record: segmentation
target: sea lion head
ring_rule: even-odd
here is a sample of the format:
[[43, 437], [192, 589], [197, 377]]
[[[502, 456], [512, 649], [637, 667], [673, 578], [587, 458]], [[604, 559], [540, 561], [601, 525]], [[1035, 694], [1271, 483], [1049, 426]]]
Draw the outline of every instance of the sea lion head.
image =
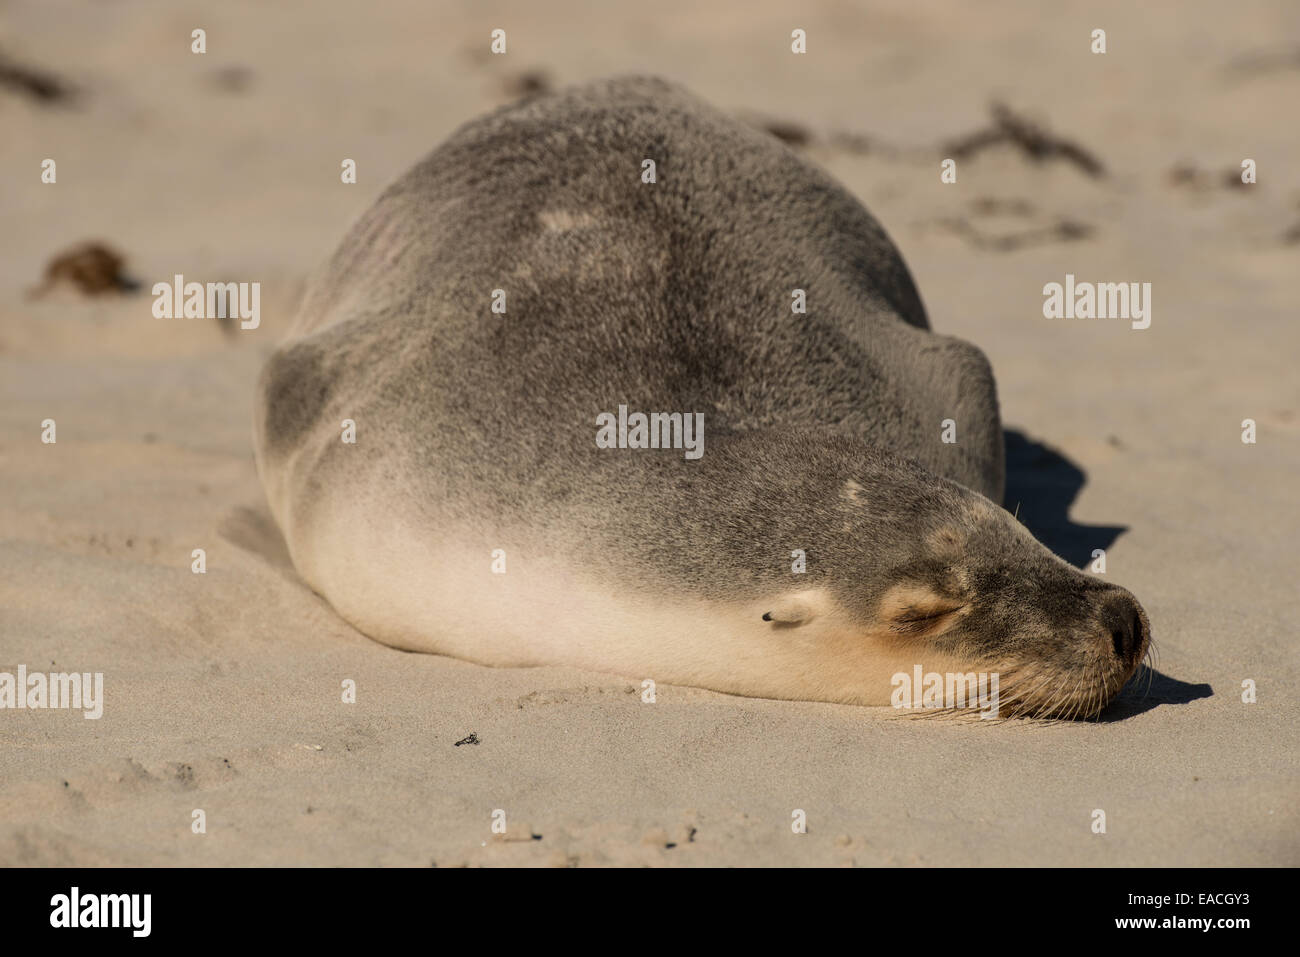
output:
[[[770, 629], [801, 628], [827, 636], [841, 655], [854, 654], [870, 664], [862, 700], [879, 701], [882, 675], [911, 674], [915, 665], [925, 672], [998, 675], [999, 714], [1082, 719], [1097, 715], [1133, 676], [1150, 647], [1150, 625], [1144, 609], [1128, 590], [1070, 566], [1039, 542], [1015, 517], [980, 494], [936, 475], [910, 461], [875, 455], [865, 462], [859, 453], [849, 478], [842, 472], [834, 479], [834, 538], [823, 543], [817, 564], [826, 572], [804, 590], [772, 597], [763, 617]], [[827, 528], [831, 514], [823, 509], [818, 523]]]

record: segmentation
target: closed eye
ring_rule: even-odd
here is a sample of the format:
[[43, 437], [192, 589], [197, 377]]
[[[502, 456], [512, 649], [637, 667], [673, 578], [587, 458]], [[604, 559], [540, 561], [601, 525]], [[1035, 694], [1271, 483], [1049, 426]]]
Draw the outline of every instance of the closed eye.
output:
[[912, 608], [906, 609], [895, 617], [895, 621], [902, 623], [912, 623], [930, 621], [947, 616], [961, 610], [965, 605], [933, 609], [918, 609]]
[[910, 638], [921, 637], [941, 631], [950, 625], [954, 616], [966, 609], [968, 605], [961, 596], [941, 593], [925, 582], [903, 581], [890, 588], [881, 599], [876, 619], [896, 633]]
[[892, 618], [891, 626], [896, 632], [913, 636], [928, 633], [945, 624], [950, 617], [963, 610], [966, 605], [954, 605], [939, 607], [907, 607]]

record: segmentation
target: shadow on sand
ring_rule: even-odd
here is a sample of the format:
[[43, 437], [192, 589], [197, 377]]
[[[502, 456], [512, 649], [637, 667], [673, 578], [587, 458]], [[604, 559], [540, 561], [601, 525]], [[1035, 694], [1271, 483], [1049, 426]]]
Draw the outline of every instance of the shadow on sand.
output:
[[[1085, 472], [1058, 452], [1013, 430], [1004, 430], [1007, 470], [1005, 504], [1037, 539], [1065, 560], [1082, 569], [1091, 564], [1093, 549], [1107, 549], [1127, 530], [1127, 526], [1077, 524], [1069, 518], [1069, 508], [1086, 481]], [[1164, 704], [1183, 704], [1213, 695], [1211, 685], [1182, 682], [1143, 665], [1115, 700], [1097, 719], [1104, 722], [1123, 720]]]
[[1192, 701], [1213, 696], [1213, 688], [1207, 683], [1192, 684], [1171, 677], [1145, 665], [1140, 667], [1118, 696], [1095, 719], [1103, 723], [1123, 720], [1153, 709], [1162, 704], [1185, 704]]
[[1035, 537], [1059, 556], [1080, 569], [1091, 563], [1093, 549], [1108, 549], [1119, 536], [1127, 530], [1127, 526], [1083, 525], [1072, 522], [1068, 514], [1071, 505], [1086, 481], [1086, 476], [1080, 468], [1056, 451], [1013, 430], [1004, 430], [1007, 476], [1004, 504]]

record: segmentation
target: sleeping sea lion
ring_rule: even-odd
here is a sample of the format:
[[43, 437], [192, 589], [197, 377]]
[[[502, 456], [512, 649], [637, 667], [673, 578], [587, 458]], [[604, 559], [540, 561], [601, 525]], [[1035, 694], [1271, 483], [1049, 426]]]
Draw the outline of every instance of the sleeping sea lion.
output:
[[308, 291], [288, 338], [266, 365], [258, 386], [254, 426], [257, 463], [271, 508], [301, 576], [362, 632], [390, 645], [501, 666], [562, 664], [751, 696], [887, 705], [899, 673], [999, 673], [1003, 714], [1094, 716], [1133, 675], [1150, 641], [1148, 619], [1133, 595], [1062, 562], [1003, 509], [1004, 449], [994, 379], [987, 358], [971, 344], [931, 332], [919, 295], [895, 245], [852, 195], [785, 145], [661, 80], [632, 77], [595, 82], [504, 108], [467, 124], [388, 189], [354, 227]]

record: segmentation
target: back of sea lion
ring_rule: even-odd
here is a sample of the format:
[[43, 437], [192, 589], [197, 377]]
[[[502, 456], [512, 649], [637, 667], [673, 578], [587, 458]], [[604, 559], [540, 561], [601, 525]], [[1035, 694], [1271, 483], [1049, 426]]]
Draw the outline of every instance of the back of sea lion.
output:
[[[787, 148], [660, 80], [624, 77], [525, 102], [469, 123], [385, 192], [350, 233], [308, 294], [289, 337], [260, 380], [255, 422], [258, 469], [301, 575], [361, 630], [386, 643], [496, 664], [569, 664], [750, 694], [867, 702], [887, 700], [889, 669], [924, 652], [955, 666], [1005, 650], [970, 622], [979, 601], [938, 629], [897, 625], [938, 596], [974, 588], [976, 540], [1000, 561], [1018, 555], [1072, 594], [1102, 590], [1050, 555], [994, 505], [1003, 489], [1002, 435], [990, 366], [974, 346], [932, 333], [904, 262], [877, 223], [845, 190]], [[1058, 628], [1114, 636], [1098, 617], [1107, 595], [1063, 603]], [[966, 555], [952, 575], [938, 571], [953, 540]], [[1130, 614], [1124, 667], [1144, 636]], [[960, 440], [940, 441], [950, 418]]]

